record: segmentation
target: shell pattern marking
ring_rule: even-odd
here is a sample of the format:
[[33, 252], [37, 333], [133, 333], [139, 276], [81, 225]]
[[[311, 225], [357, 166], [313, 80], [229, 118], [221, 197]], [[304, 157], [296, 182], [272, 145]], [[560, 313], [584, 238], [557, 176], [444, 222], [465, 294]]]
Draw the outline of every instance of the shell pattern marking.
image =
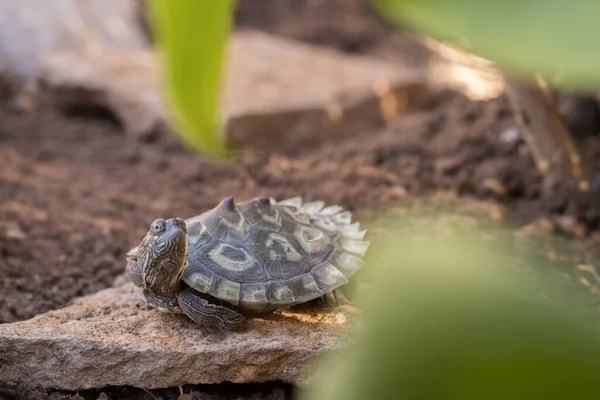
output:
[[260, 198], [236, 205], [232, 197], [225, 199], [216, 207], [208, 212], [188, 220], [188, 258], [182, 279], [194, 289], [238, 306], [248, 312], [265, 312], [314, 299], [343, 285], [364, 263], [362, 258], [370, 243], [363, 240], [366, 231], [360, 231], [358, 223], [351, 224], [351, 214], [337, 206], [323, 208], [323, 202], [304, 203], [299, 197], [278, 202], [268, 198]]

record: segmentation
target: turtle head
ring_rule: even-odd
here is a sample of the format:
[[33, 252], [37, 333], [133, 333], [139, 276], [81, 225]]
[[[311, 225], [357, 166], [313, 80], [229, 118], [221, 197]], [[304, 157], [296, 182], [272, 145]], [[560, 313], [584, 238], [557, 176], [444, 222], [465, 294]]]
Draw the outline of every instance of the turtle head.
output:
[[167, 220], [159, 219], [153, 221], [148, 232], [139, 245], [137, 251], [137, 261], [140, 270], [143, 287], [153, 295], [163, 297], [170, 300], [175, 300], [179, 286], [179, 282], [187, 256], [187, 236], [186, 223], [180, 217]]

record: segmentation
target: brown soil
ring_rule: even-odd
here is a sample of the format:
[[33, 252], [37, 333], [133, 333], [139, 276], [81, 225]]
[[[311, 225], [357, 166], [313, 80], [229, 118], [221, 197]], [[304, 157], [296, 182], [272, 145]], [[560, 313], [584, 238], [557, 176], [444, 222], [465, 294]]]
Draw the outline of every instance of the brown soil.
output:
[[238, 2], [236, 14], [236, 26], [243, 28], [253, 28], [313, 44], [334, 47], [347, 53], [367, 54], [401, 62], [405, 64], [420, 65], [428, 59], [428, 53], [423, 45], [411, 34], [404, 30], [400, 32], [378, 16], [373, 7], [371, 1], [359, 0], [335, 0], [331, 1], [313, 0], [245, 0]]
[[[427, 110], [404, 117], [385, 129], [372, 129], [339, 145], [325, 146], [291, 157], [275, 154], [261, 155], [250, 164], [211, 164], [184, 150], [170, 133], [164, 132], [151, 142], [141, 143], [128, 138], [110, 116], [78, 110], [66, 114], [43, 102], [32, 112], [16, 108], [7, 102], [0, 105], [0, 324], [22, 320], [65, 304], [75, 297], [95, 292], [108, 286], [123, 271], [125, 251], [138, 243], [154, 217], [190, 217], [216, 205], [222, 198], [232, 195], [241, 200], [257, 196], [289, 197], [299, 195], [308, 200], [319, 199], [365, 213], [407, 194], [418, 195], [434, 189], [452, 189], [464, 194], [496, 198], [531, 219], [549, 212], [539, 199], [540, 180], [522, 140], [502, 141], [502, 133], [515, 125], [505, 98], [484, 102], [474, 102], [455, 92], [446, 92], [439, 95]], [[315, 43], [325, 44], [359, 53], [382, 54], [404, 47], [391, 39], [389, 28], [380, 23], [361, 1], [316, 2], [293, 0], [243, 0], [237, 15], [238, 25], [257, 27]], [[585, 136], [586, 148], [595, 155], [600, 151], [599, 139]], [[414, 46], [413, 61], [421, 59], [420, 49]], [[282, 394], [267, 398], [287, 398], [282, 388]]]

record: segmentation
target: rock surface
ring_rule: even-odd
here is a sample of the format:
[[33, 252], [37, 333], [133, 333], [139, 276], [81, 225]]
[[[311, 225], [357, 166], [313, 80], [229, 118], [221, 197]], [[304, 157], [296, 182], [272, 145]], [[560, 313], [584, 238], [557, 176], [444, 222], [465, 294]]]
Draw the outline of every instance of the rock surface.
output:
[[147, 389], [199, 383], [283, 381], [303, 386], [308, 383], [315, 364], [322, 355], [334, 355], [348, 343], [348, 335], [356, 326], [358, 309], [348, 306], [332, 309], [308, 306], [247, 320], [239, 329], [221, 337], [207, 331], [182, 315], [166, 314], [147, 307], [140, 290], [129, 282], [119, 287], [108, 289], [77, 300], [71, 305], [22, 322], [0, 325], [0, 386], [5, 392], [25, 394], [29, 391], [54, 389], [71, 391], [109, 386], [133, 386]]
[[161, 124], [166, 122], [167, 116], [159, 88], [155, 54], [149, 50], [125, 51], [113, 51], [105, 50], [100, 52], [82, 53], [66, 51], [58, 51], [47, 55], [44, 60], [42, 77], [41, 81], [46, 87], [51, 88], [57, 101], [65, 108], [80, 105], [90, 105], [100, 107], [111, 111], [124, 127], [125, 131], [134, 136], [144, 136], [149, 134]]
[[388, 63], [364, 56], [350, 56], [332, 49], [310, 45], [251, 31], [237, 34], [230, 47], [230, 66], [224, 98], [228, 127], [228, 137], [236, 144], [258, 147], [262, 150], [278, 150], [290, 153], [325, 141], [342, 139], [356, 133], [363, 133], [366, 126], [371, 130], [375, 123], [384, 123], [404, 113], [421, 107], [430, 97], [426, 71]]
[[[230, 40], [227, 78], [224, 86], [223, 107], [228, 139], [236, 145], [254, 146], [264, 150], [294, 151], [301, 147], [361, 131], [361, 127], [373, 127], [373, 121], [382, 123], [405, 112], [421, 107], [430, 95], [425, 72], [401, 66], [392, 66], [381, 61], [362, 57], [348, 56], [334, 50], [321, 48], [253, 31], [235, 32]], [[44, 65], [43, 82], [60, 93], [63, 101], [73, 103], [86, 102], [108, 108], [121, 120], [127, 131], [137, 135], [144, 134], [166, 119], [161, 97], [155, 56], [152, 51], [121, 52], [108, 51], [87, 54], [60, 52], [46, 56]]]

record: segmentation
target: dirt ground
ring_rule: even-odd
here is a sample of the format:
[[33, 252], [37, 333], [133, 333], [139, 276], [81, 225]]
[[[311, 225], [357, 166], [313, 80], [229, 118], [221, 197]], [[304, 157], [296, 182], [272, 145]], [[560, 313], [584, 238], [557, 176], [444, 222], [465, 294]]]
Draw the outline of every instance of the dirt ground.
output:
[[[0, 104], [0, 324], [22, 320], [64, 305], [74, 298], [106, 288], [123, 271], [125, 251], [138, 243], [153, 219], [160, 217], [190, 217], [216, 205], [222, 198], [232, 195], [241, 200], [258, 196], [289, 197], [300, 195], [309, 200], [321, 200], [363, 213], [386, 205], [400, 197], [423, 195], [432, 190], [448, 189], [505, 203], [517, 214], [532, 219], [547, 214], [551, 210], [539, 200], [540, 180], [524, 142], [510, 131], [516, 126], [505, 97], [483, 102], [472, 101], [458, 93], [449, 91], [439, 95], [427, 109], [400, 119], [384, 129], [374, 128], [339, 145], [323, 146], [291, 158], [280, 154], [266, 154], [245, 165], [211, 164], [184, 150], [170, 133], [164, 131], [157, 139], [141, 143], [125, 136], [120, 126], [109, 116], [75, 110], [66, 114], [43, 102], [32, 112], [21, 110], [8, 101]], [[237, 25], [262, 29], [310, 42], [337, 47], [350, 52], [392, 58], [399, 53], [416, 64], [424, 59], [423, 50], [409, 40], [400, 40], [360, 1], [243, 0], [237, 12]], [[242, 394], [207, 394], [205, 398], [289, 398], [289, 387], [252, 387]], [[585, 148], [600, 160], [600, 139], [585, 135]], [[129, 398], [114, 389], [110, 398]]]

